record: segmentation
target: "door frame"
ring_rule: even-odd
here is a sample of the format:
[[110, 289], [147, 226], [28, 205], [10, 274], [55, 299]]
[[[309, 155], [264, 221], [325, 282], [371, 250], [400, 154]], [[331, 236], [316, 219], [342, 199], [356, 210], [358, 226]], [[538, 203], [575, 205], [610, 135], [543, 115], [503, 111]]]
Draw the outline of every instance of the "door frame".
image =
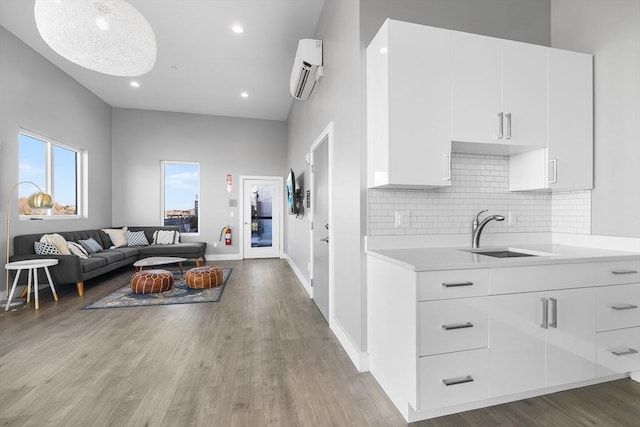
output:
[[[329, 204], [328, 208], [329, 232], [329, 256], [328, 265], [329, 270], [328, 274], [329, 310], [329, 316], [328, 323], [331, 328], [334, 324], [334, 259], [334, 243], [333, 208], [333, 176], [331, 172], [333, 163], [332, 157], [333, 149], [333, 137], [334, 127], [333, 122], [329, 122], [325, 128], [310, 147], [309, 155], [310, 163], [309, 167], [310, 173], [310, 190], [314, 191], [315, 180], [314, 173], [310, 171], [313, 167], [314, 151], [326, 138], [328, 157], [327, 173], [328, 177], [328, 198]], [[314, 257], [314, 252], [313, 248], [314, 244], [314, 211], [315, 209], [312, 195], [309, 215], [310, 221], [310, 269], [311, 295], [313, 299]]]
[[246, 180], [264, 180], [279, 181], [281, 204], [279, 223], [279, 257], [283, 259], [284, 233], [284, 198], [283, 196], [284, 180], [282, 176], [256, 176], [240, 175], [239, 180], [239, 204], [238, 202], [239, 214], [238, 234], [239, 242], [239, 251], [240, 259], [244, 259], [244, 255], [245, 249], [244, 245], [245, 199], [244, 189]]

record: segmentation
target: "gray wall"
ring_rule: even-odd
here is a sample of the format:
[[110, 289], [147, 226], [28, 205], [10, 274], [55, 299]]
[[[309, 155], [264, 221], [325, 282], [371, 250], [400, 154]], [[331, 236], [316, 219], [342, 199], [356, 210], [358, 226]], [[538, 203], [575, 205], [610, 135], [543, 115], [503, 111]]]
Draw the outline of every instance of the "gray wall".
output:
[[[237, 254], [239, 250], [238, 239], [239, 213], [238, 208], [229, 208], [229, 199], [239, 199], [239, 175], [286, 176], [286, 127], [284, 122], [177, 113], [114, 108], [113, 113], [113, 225], [152, 225], [161, 223], [161, 177], [160, 160], [200, 162], [200, 236], [186, 237], [185, 240], [207, 241], [207, 253], [220, 255]], [[218, 241], [221, 228], [229, 224], [234, 232], [233, 245], [213, 247], [213, 242]], [[225, 178], [228, 173], [233, 175], [232, 193], [227, 193]]]
[[550, 42], [550, 0], [360, 0], [360, 26], [361, 42], [367, 46], [386, 18], [388, 18], [466, 32], [549, 46]]
[[[89, 210], [87, 218], [77, 219], [35, 221], [19, 221], [17, 213], [17, 194], [13, 199], [11, 217], [11, 235], [60, 230], [60, 231], [95, 228], [111, 225], [111, 107], [30, 48], [5, 29], [0, 27], [0, 157], [0, 217], [4, 223], [7, 214], [6, 207], [11, 189], [18, 180], [18, 131], [23, 128], [88, 151], [88, 171]], [[5, 259], [5, 246], [3, 242], [0, 249], [1, 259]], [[0, 241], [5, 242], [5, 228], [1, 227]], [[3, 282], [1, 290], [6, 289]]]
[[594, 54], [594, 189], [592, 195], [592, 234], [640, 238], [640, 0], [553, 0], [552, 5], [552, 46]]

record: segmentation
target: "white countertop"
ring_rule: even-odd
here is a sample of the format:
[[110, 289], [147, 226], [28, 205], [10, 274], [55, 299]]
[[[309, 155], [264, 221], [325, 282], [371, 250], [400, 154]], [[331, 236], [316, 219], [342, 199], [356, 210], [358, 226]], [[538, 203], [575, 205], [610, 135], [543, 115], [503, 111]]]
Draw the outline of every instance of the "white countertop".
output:
[[[506, 267], [571, 263], [606, 261], [640, 260], [640, 253], [619, 251], [604, 249], [548, 244], [541, 245], [516, 245], [509, 247], [511, 250], [534, 253], [542, 253], [546, 255], [509, 258], [499, 258], [467, 252], [471, 248], [417, 248], [395, 249], [370, 249], [366, 251], [367, 254], [395, 264], [413, 271], [448, 270], [457, 269]], [[484, 250], [505, 249], [501, 247], [483, 247], [477, 250]]]

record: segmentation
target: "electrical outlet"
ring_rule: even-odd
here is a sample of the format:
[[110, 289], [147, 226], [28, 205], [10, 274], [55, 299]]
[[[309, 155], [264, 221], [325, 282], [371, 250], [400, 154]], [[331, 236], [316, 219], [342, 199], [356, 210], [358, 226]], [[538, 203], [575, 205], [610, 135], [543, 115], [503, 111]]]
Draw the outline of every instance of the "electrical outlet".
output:
[[409, 211], [396, 211], [395, 214], [395, 227], [398, 228], [406, 228], [410, 226], [410, 216], [411, 216]]
[[517, 221], [517, 217], [516, 214], [510, 211], [509, 210], [508, 217], [508, 225], [513, 226], [511, 225], [515, 225]]
[[214, 248], [217, 248], [218, 247], [218, 243], [219, 242], [215, 241], [213, 243]]

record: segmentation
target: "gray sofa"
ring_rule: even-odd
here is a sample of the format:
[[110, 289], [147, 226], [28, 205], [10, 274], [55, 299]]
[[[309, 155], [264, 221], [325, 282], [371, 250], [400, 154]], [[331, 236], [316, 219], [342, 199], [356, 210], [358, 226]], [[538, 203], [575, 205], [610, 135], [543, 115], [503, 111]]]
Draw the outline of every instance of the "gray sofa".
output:
[[[105, 250], [91, 255], [88, 259], [83, 259], [75, 255], [36, 255], [33, 242], [39, 241], [42, 236], [47, 233], [20, 235], [14, 237], [14, 254], [9, 260], [16, 261], [40, 258], [56, 258], [60, 262], [55, 266], [50, 268], [51, 275], [55, 285], [72, 283], [76, 284], [78, 295], [82, 296], [84, 292], [84, 281], [94, 278], [119, 268], [133, 264], [137, 260], [153, 256], [172, 256], [195, 260], [196, 265], [200, 266], [200, 260], [206, 261], [205, 256], [206, 242], [184, 242], [167, 245], [131, 246], [108, 249], [113, 245], [108, 235], [100, 229], [78, 231], [56, 232], [67, 240], [75, 242], [91, 238], [97, 241]], [[127, 227], [131, 231], [144, 231], [145, 235], [150, 244], [153, 240], [153, 234], [155, 230], [179, 230], [178, 226], [145, 226], [143, 227]], [[44, 275], [38, 279], [40, 283], [47, 283]], [[42, 270], [37, 270], [42, 274]]]

